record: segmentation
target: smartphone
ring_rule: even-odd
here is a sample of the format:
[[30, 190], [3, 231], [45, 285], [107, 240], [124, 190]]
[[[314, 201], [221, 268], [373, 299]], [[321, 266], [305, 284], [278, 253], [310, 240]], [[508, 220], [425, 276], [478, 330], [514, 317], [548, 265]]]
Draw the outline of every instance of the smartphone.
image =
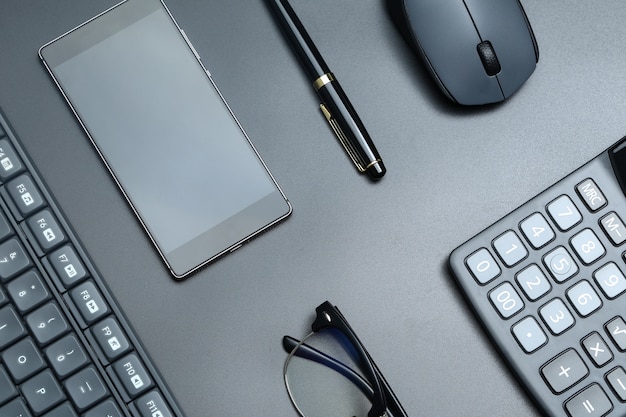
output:
[[173, 276], [179, 280], [201, 267], [236, 249], [249, 239], [285, 218], [291, 213], [292, 207], [247, 136], [193, 47], [161, 0], [125, 0], [41, 47], [39, 55]]

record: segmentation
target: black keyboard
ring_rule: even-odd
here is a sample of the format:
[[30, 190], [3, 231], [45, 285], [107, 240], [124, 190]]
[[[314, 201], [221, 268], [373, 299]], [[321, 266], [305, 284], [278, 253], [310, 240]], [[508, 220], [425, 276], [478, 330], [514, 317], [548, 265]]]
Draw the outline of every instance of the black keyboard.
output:
[[7, 122], [6, 117], [0, 110], [0, 417], [170, 417], [183, 415], [161, 377], [104, 282], [103, 278], [93, 265], [29, 157]]

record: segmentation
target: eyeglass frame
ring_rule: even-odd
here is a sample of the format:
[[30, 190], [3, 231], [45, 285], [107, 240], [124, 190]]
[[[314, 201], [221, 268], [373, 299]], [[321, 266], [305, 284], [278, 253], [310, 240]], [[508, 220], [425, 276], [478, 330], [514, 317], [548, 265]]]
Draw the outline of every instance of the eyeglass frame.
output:
[[[311, 326], [312, 332], [305, 336], [301, 341], [289, 336], [283, 336], [283, 347], [288, 354], [283, 369], [283, 375], [286, 388], [291, 401], [300, 415], [304, 416], [297, 404], [292, 394], [287, 375], [287, 368], [293, 356], [303, 357], [329, 367], [340, 373], [360, 388], [372, 400], [372, 406], [366, 417], [408, 417], [396, 396], [377, 366], [339, 309], [327, 300], [316, 308], [316, 318]], [[364, 369], [365, 378], [338, 360], [306, 344], [306, 340], [319, 331], [328, 328], [336, 329], [351, 342], [357, 353]]]

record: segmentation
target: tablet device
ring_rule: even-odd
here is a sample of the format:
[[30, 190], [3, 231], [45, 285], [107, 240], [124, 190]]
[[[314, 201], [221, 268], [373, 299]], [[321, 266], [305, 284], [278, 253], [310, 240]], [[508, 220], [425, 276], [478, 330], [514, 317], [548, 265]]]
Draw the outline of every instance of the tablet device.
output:
[[159, 0], [126, 0], [41, 47], [39, 55], [147, 233], [175, 278], [180, 279], [204, 265], [236, 249], [252, 237], [288, 216], [292, 208], [219, 91], [208, 71], [163, 2]]

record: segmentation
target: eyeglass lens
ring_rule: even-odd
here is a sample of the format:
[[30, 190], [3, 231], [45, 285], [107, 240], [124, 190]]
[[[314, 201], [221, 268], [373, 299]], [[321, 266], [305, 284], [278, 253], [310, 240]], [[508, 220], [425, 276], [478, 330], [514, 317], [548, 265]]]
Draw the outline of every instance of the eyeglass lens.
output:
[[[357, 384], [341, 372], [326, 364], [321, 364], [314, 360], [294, 354], [288, 357], [285, 366], [285, 380], [291, 399], [299, 413], [305, 417], [366, 417], [372, 406], [371, 397], [371, 388], [366, 384]], [[357, 352], [347, 338], [340, 331], [330, 328], [310, 334], [304, 341], [305, 345], [315, 349], [344, 364], [356, 372], [360, 366]], [[304, 348], [300, 347], [302, 354]]]

